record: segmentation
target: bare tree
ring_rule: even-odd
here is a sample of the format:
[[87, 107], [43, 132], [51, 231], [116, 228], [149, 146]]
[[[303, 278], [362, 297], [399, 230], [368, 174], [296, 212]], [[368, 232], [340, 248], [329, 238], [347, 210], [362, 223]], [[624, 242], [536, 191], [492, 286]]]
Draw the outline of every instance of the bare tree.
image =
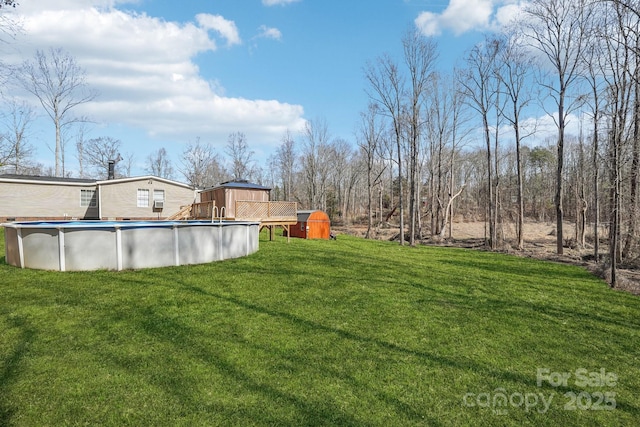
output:
[[34, 155], [35, 149], [32, 145], [28, 143], [28, 134], [31, 126], [35, 118], [35, 112], [32, 106], [25, 102], [20, 102], [16, 100], [11, 100], [8, 104], [8, 113], [3, 118], [4, 126], [6, 130], [0, 137], [0, 167], [5, 166], [9, 167], [12, 173], [21, 173], [25, 168], [30, 167], [29, 160]]
[[455, 199], [462, 194], [466, 182], [456, 189], [456, 159], [462, 140], [468, 135], [463, 125], [466, 119], [463, 115], [463, 96], [457, 81], [439, 73], [435, 73], [431, 76], [425, 112], [426, 131], [424, 140], [427, 147], [428, 158], [426, 163], [427, 167], [427, 179], [431, 196], [430, 208], [428, 212], [431, 217], [431, 235], [438, 235], [442, 240], [448, 227], [450, 239], [452, 235], [452, 227], [453, 207]]
[[132, 169], [136, 162], [136, 158], [134, 153], [128, 152], [124, 154], [124, 157], [121, 157], [119, 171], [123, 177], [132, 177]]
[[[627, 6], [620, 3], [614, 3], [612, 7], [608, 8], [613, 29], [606, 39], [609, 58], [615, 58], [618, 72], [615, 79], [607, 77], [606, 80], [614, 84], [625, 99], [617, 105], [622, 106], [622, 112], [617, 114], [620, 125], [624, 126], [625, 122], [622, 114], [629, 113], [627, 129], [621, 129], [625, 134], [618, 142], [630, 145], [631, 157], [631, 163], [629, 169], [629, 177], [625, 181], [629, 181], [629, 196], [625, 202], [627, 230], [624, 245], [621, 252], [621, 258], [625, 258], [636, 252], [638, 244], [638, 204], [640, 196], [638, 187], [640, 175], [640, 67], [637, 56], [640, 51], [640, 16]], [[611, 51], [619, 53], [613, 57]]]
[[172, 179], [173, 173], [173, 167], [170, 160], [167, 152], [165, 148], [162, 147], [147, 156], [147, 166], [146, 171], [152, 175], [168, 179]]
[[181, 161], [182, 165], [180, 171], [188, 182], [195, 188], [204, 188], [219, 183], [226, 174], [218, 161], [213, 148], [210, 144], [201, 142], [200, 138], [196, 138], [195, 143], [189, 143], [183, 152]]
[[76, 140], [76, 156], [78, 161], [79, 169], [79, 175], [82, 179], [85, 177], [84, 162], [84, 156], [85, 134], [85, 127], [81, 126], [75, 136]]
[[[617, 285], [617, 267], [622, 258], [622, 246], [621, 242], [622, 226], [622, 205], [623, 189], [622, 185], [625, 147], [629, 140], [629, 124], [633, 121], [633, 117], [630, 113], [633, 109], [635, 60], [630, 47], [635, 45], [630, 43], [634, 38], [628, 30], [627, 21], [629, 17], [626, 9], [617, 3], [607, 10], [606, 17], [607, 21], [602, 27], [607, 31], [605, 39], [606, 43], [603, 78], [606, 83], [606, 105], [608, 150], [607, 163], [609, 171], [609, 193], [610, 215], [609, 240], [609, 260], [611, 272], [610, 283], [613, 288]], [[630, 200], [626, 203], [630, 204], [630, 214], [634, 217], [636, 200], [635, 188], [637, 177], [637, 162], [634, 170], [633, 160], [630, 175]], [[628, 235], [633, 236], [635, 225], [635, 218], [631, 217]], [[632, 150], [637, 150], [637, 144]]]
[[353, 148], [351, 143], [341, 138], [336, 138], [328, 146], [325, 162], [330, 166], [326, 168], [329, 180], [328, 191], [332, 191], [332, 202], [328, 209], [334, 218], [338, 216], [344, 221], [349, 221], [349, 217], [351, 209], [351, 200], [354, 189], [361, 177], [361, 168], [362, 164], [357, 152]]
[[582, 54], [587, 45], [589, 30], [587, 24], [594, 7], [587, 4], [588, 0], [532, 0], [526, 8], [521, 24], [529, 40], [529, 44], [542, 54], [544, 60], [543, 67], [551, 67], [555, 75], [555, 83], [541, 81], [541, 85], [550, 92], [557, 110], [549, 113], [554, 120], [558, 131], [555, 199], [556, 217], [556, 245], [558, 254], [563, 254], [563, 177], [565, 133], [568, 115], [581, 105], [582, 99], [578, 96], [571, 97], [571, 91], [581, 75], [583, 65]]
[[0, 3], [0, 9], [11, 7], [15, 8], [18, 4], [18, 1], [16, 0], [1, 0]]
[[469, 54], [466, 61], [468, 67], [467, 71], [460, 74], [459, 83], [468, 100], [468, 104], [480, 114], [483, 126], [483, 134], [486, 146], [487, 172], [487, 190], [488, 198], [487, 205], [488, 209], [487, 213], [489, 226], [489, 237], [488, 242], [491, 249], [495, 249], [497, 244], [496, 214], [496, 207], [494, 197], [495, 192], [494, 185], [494, 175], [492, 159], [490, 113], [496, 105], [497, 90], [495, 69], [497, 56], [500, 50], [500, 42], [495, 39], [488, 39], [483, 43], [475, 46]]
[[[118, 162], [122, 160], [120, 153], [121, 140], [106, 136], [90, 139], [83, 146], [83, 163], [92, 170], [92, 175], [96, 177], [109, 178], [109, 162], [114, 161], [114, 167], [116, 167]], [[115, 173], [116, 176], [124, 174]]]
[[408, 116], [409, 168], [409, 223], [410, 245], [415, 245], [416, 231], [416, 223], [418, 215], [418, 200], [419, 188], [418, 167], [420, 142], [422, 130], [422, 109], [424, 105], [424, 99], [427, 85], [437, 57], [437, 45], [432, 39], [425, 38], [418, 30], [407, 32], [402, 41], [405, 65], [407, 66], [409, 83], [407, 104]]
[[237, 132], [229, 135], [226, 147], [226, 154], [230, 157], [231, 163], [230, 171], [233, 179], [252, 179], [254, 164], [253, 158], [254, 152], [250, 150], [247, 141], [245, 134], [241, 132]]
[[603, 95], [601, 97], [603, 82], [602, 75], [603, 69], [599, 64], [603, 54], [604, 45], [603, 47], [600, 37], [593, 37], [583, 53], [583, 60], [586, 66], [584, 77], [590, 90], [591, 95], [587, 105], [589, 109], [590, 119], [592, 125], [591, 136], [591, 160], [592, 182], [592, 198], [593, 246], [594, 259], [599, 262], [600, 256], [599, 252], [600, 240], [599, 232], [600, 224], [600, 170], [601, 166], [600, 143], [600, 125], [602, 114]]
[[276, 151], [277, 158], [276, 165], [280, 172], [280, 177], [282, 185], [284, 199], [287, 201], [291, 201], [293, 196], [293, 188], [294, 184], [296, 157], [295, 146], [295, 142], [288, 130], [282, 138], [282, 143]]
[[85, 120], [71, 115], [72, 111], [80, 105], [92, 101], [97, 96], [96, 92], [89, 88], [85, 80], [85, 72], [77, 63], [74, 57], [60, 48], [56, 49], [51, 48], [48, 53], [38, 50], [33, 60], [25, 61], [19, 74], [19, 78], [23, 87], [37, 98], [46, 112], [54, 123], [55, 131], [55, 175], [59, 177], [63, 168], [61, 162], [63, 157], [62, 148], [62, 128], [72, 123]]
[[393, 131], [393, 136], [395, 144], [395, 149], [398, 183], [399, 227], [400, 231], [399, 236], [400, 245], [404, 245], [405, 240], [404, 233], [404, 202], [402, 157], [403, 153], [403, 101], [405, 80], [401, 74], [398, 65], [387, 54], [377, 59], [376, 64], [369, 64], [365, 70], [365, 77], [370, 87], [367, 92], [372, 100], [380, 105], [386, 116], [390, 118]]
[[[0, 0], [0, 45], [4, 44], [8, 44], [14, 39], [16, 35], [22, 31], [22, 26], [20, 21], [13, 16], [10, 9], [14, 9], [19, 3], [15, 0]], [[8, 64], [4, 63], [0, 58], [0, 95], [6, 83], [11, 79], [13, 72], [12, 67]]]
[[[633, 97], [632, 130], [630, 137], [632, 141], [632, 159], [630, 179], [630, 206], [631, 212], [629, 213], [630, 219], [624, 251], [624, 255], [628, 255], [637, 248], [638, 242], [638, 207], [639, 197], [638, 180], [640, 176], [640, 64], [636, 61], [631, 72], [632, 76]], [[640, 48], [640, 37], [636, 37], [636, 42]]]
[[524, 184], [521, 147], [524, 139], [532, 135], [535, 129], [523, 129], [521, 117], [525, 108], [529, 105], [534, 98], [532, 92], [528, 88], [527, 83], [530, 76], [533, 63], [531, 57], [526, 54], [515, 31], [505, 39], [499, 57], [498, 78], [503, 82], [501, 86], [507, 99], [508, 108], [502, 113], [513, 128], [516, 148], [517, 190], [517, 225], [516, 229], [518, 249], [522, 250], [524, 246]]
[[378, 119], [380, 117], [378, 104], [370, 103], [367, 111], [361, 114], [361, 122], [357, 140], [358, 145], [365, 159], [367, 190], [367, 214], [368, 220], [365, 238], [371, 238], [373, 223], [373, 191], [374, 187], [380, 184], [382, 175], [384, 172], [384, 167], [375, 168], [379, 162], [380, 152], [382, 145], [383, 134], [385, 130], [385, 125], [383, 121]]
[[330, 150], [328, 125], [324, 119], [308, 120], [305, 125], [304, 136], [301, 153], [303, 169], [303, 180], [307, 199], [308, 207], [312, 209], [319, 209], [326, 210], [326, 194], [329, 171], [330, 166], [328, 160]]

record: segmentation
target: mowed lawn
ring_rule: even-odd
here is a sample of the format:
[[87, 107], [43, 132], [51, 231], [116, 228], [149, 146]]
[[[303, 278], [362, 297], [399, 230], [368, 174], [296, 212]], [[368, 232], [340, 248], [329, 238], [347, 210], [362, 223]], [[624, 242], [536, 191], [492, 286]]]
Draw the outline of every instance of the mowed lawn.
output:
[[[454, 425], [631, 426], [640, 424], [640, 298], [613, 290], [581, 268], [479, 251], [424, 247], [413, 248], [343, 236], [336, 241], [269, 240], [262, 234], [259, 252], [245, 258], [203, 265], [118, 272], [51, 272], [17, 269], [0, 260], [0, 426], [90, 425], [95, 426], [249, 426], [253, 425], [286, 426], [322, 425], [367, 426]], [[0, 236], [0, 256], [4, 256], [4, 242]]]

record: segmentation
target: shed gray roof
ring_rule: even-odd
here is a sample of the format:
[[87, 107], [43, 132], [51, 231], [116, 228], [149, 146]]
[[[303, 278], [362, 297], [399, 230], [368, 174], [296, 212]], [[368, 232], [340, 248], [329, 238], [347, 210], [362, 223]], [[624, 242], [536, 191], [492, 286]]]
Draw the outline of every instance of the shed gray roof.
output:
[[242, 180], [236, 181], [228, 181], [224, 182], [219, 185], [211, 188], [213, 189], [220, 188], [239, 188], [248, 189], [267, 190], [271, 191], [271, 188], [257, 184]]
[[311, 210], [298, 210], [297, 213], [297, 218], [298, 222], [306, 222], [311, 214], [315, 212], [322, 212], [321, 210], [317, 209], [313, 209]]

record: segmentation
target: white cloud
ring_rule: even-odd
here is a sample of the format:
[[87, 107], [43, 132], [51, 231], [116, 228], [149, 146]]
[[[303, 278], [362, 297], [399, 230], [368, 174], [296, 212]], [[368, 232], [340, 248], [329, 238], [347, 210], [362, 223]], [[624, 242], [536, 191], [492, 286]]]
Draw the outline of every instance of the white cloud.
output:
[[512, 4], [507, 4], [503, 6], [498, 8], [495, 14], [495, 22], [499, 27], [503, 27], [507, 26], [513, 22], [519, 15], [522, 11], [523, 7], [523, 4], [518, 4], [514, 3]]
[[42, 10], [67, 10], [93, 7], [101, 9], [110, 9], [121, 4], [135, 4], [140, 3], [141, 0], [58, 0], [54, 1], [38, 0], [34, 0], [30, 1], [20, 1], [19, 7], [17, 9], [22, 13], [30, 15]]
[[230, 21], [219, 15], [203, 14], [198, 14], [196, 18], [201, 27], [209, 30], [213, 30], [217, 32], [227, 40], [227, 45], [230, 46], [241, 43], [241, 41], [238, 30], [234, 22]]
[[25, 41], [34, 46], [48, 46], [63, 47], [75, 54], [80, 56], [80, 60], [93, 57], [110, 58], [114, 61], [133, 62], [133, 67], [137, 64], [151, 64], [161, 62], [176, 62], [187, 61], [196, 54], [205, 51], [216, 49], [215, 41], [209, 38], [206, 30], [191, 23], [183, 24], [168, 22], [142, 14], [131, 14], [116, 10], [104, 12], [93, 8], [84, 9], [54, 10], [43, 10], [25, 19], [24, 26], [26, 33]]
[[439, 20], [439, 16], [431, 12], [423, 12], [416, 18], [415, 23], [416, 25], [425, 35], [430, 36], [438, 35], [442, 32], [441, 27]]
[[510, 22], [517, 14], [521, 8], [523, 3], [512, 0], [450, 0], [448, 5], [440, 14], [427, 11], [421, 12], [414, 22], [417, 27], [427, 36], [440, 35], [444, 30], [449, 30], [458, 35], [475, 30], [483, 30], [500, 27]]
[[266, 6], [270, 6], [285, 5], [300, 1], [301, 0], [262, 0], [262, 4]]
[[261, 38], [267, 38], [277, 40], [281, 40], [282, 38], [282, 33], [277, 28], [273, 28], [265, 26], [266, 25], [261, 25], [258, 30], [260, 31], [256, 37]]
[[[199, 14], [189, 23], [170, 22], [143, 14], [127, 12], [113, 8], [115, 1], [65, 0], [51, 2], [35, 1], [25, 2], [31, 6], [20, 10], [24, 19], [25, 34], [19, 37], [16, 43], [21, 52], [3, 60], [17, 63], [33, 57], [36, 49], [60, 47], [72, 54], [87, 73], [87, 82], [100, 93], [96, 100], [83, 106], [78, 113], [87, 114], [94, 120], [105, 126], [129, 126], [141, 129], [149, 135], [185, 142], [199, 136], [208, 141], [225, 141], [229, 133], [243, 131], [251, 140], [277, 145], [286, 129], [297, 130], [304, 126], [303, 107], [274, 100], [236, 98], [225, 96], [223, 85], [213, 77], [205, 78], [194, 61], [197, 55], [217, 50], [215, 37], [220, 36], [228, 46], [240, 44], [241, 40], [236, 24], [219, 15]], [[265, 27], [264, 34], [275, 38], [278, 33]]]

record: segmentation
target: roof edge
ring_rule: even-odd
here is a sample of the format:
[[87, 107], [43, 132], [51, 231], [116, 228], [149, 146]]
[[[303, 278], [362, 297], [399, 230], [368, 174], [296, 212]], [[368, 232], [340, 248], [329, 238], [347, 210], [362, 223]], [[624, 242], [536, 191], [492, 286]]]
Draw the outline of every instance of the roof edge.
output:
[[153, 180], [163, 182], [169, 184], [180, 186], [194, 190], [194, 187], [188, 184], [152, 175], [144, 175], [146, 176], [127, 177], [123, 178], [119, 178], [108, 180], [102, 180], [96, 181], [96, 185], [104, 185], [121, 183], [128, 182], [146, 180]]
[[96, 180], [92, 179], [72, 178], [56, 177], [32, 175], [18, 175], [6, 174], [4, 175], [0, 175], [0, 182], [11, 183], [25, 183], [29, 184], [52, 185], [82, 186], [96, 186]]

